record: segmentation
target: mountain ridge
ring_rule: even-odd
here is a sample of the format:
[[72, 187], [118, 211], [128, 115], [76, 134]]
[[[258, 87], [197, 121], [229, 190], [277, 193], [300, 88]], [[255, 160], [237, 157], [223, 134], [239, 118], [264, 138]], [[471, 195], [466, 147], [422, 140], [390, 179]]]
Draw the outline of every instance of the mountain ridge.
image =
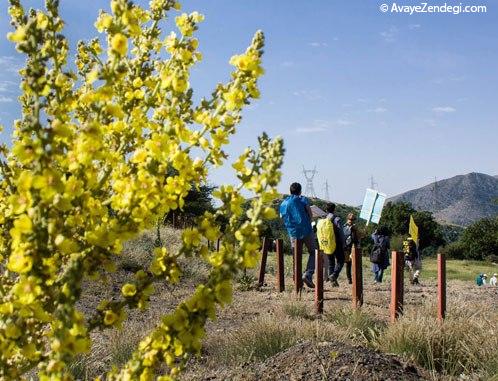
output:
[[493, 201], [498, 198], [498, 177], [476, 172], [472, 172], [464, 175], [457, 175], [450, 178], [437, 181], [416, 189], [411, 190], [389, 198], [388, 201], [395, 202], [401, 201], [410, 203], [416, 210], [426, 210], [432, 212], [438, 221], [457, 225], [466, 226], [482, 218], [498, 216], [498, 206]]

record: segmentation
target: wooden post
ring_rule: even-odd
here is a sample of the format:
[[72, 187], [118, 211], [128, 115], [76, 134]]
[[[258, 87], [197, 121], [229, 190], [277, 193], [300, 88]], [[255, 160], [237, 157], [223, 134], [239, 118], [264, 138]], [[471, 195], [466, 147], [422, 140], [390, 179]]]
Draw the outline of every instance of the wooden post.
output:
[[352, 300], [353, 308], [360, 308], [363, 304], [363, 288], [362, 265], [362, 261], [361, 250], [354, 245], [353, 245], [351, 250], [352, 272]]
[[328, 255], [324, 254], [323, 257], [324, 276], [324, 279], [328, 279], [330, 274], [329, 273], [329, 261], [330, 255]]
[[278, 239], [276, 240], [277, 274], [277, 287], [279, 291], [279, 292], [283, 292], [285, 289], [284, 279], [285, 273], [284, 264], [283, 241], [282, 239]]
[[262, 252], [260, 268], [259, 273], [258, 284], [260, 287], [263, 286], [265, 276], [267, 259], [268, 251], [268, 245], [269, 241], [265, 236], [262, 241]]
[[296, 238], [294, 248], [294, 279], [295, 291], [296, 295], [300, 295], [302, 288], [302, 260], [303, 244], [303, 240]]
[[391, 267], [392, 271], [391, 292], [390, 317], [391, 322], [395, 322], [398, 318], [403, 312], [404, 273], [403, 274], [404, 258], [404, 253], [402, 252], [392, 251], [392, 260]]
[[315, 305], [317, 314], [322, 314], [323, 312], [324, 303], [323, 280], [324, 282], [323, 275], [323, 257], [321, 252], [318, 248], [315, 251], [316, 266], [315, 273], [316, 277], [315, 292]]
[[446, 310], [446, 268], [445, 255], [442, 253], [438, 253], [437, 259], [438, 275], [438, 320], [441, 321], [445, 318]]

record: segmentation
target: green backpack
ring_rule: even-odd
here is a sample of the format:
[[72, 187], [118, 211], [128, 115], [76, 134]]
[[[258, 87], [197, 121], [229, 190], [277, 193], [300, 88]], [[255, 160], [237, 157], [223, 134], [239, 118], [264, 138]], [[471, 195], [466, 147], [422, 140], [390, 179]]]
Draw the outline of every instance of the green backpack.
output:
[[334, 253], [336, 248], [336, 240], [335, 235], [334, 226], [332, 222], [329, 218], [323, 218], [318, 221], [317, 226], [317, 237], [319, 244], [320, 250], [322, 250], [325, 254], [330, 255]]

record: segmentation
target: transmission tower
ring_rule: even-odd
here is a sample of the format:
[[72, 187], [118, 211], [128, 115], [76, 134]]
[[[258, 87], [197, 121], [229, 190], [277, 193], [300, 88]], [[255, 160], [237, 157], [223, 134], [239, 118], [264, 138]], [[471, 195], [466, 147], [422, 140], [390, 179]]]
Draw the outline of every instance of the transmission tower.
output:
[[438, 209], [438, 196], [437, 181], [437, 177], [434, 177], [434, 183], [432, 188], [433, 198], [433, 207], [435, 213]]
[[316, 170], [316, 165], [313, 170], [306, 170], [303, 165], [303, 173], [305, 177], [306, 181], [305, 195], [309, 197], [315, 198], [317, 197], [314, 189], [313, 180], [314, 176], [318, 173]]
[[374, 179], [373, 174], [370, 178], [370, 188], [374, 190], [375, 190], [378, 184], [374, 181]]
[[330, 195], [329, 191], [330, 187], [328, 183], [328, 181], [327, 179], [324, 186], [325, 190], [325, 198], [323, 198], [327, 201], [328, 201], [332, 200], [330, 199]]

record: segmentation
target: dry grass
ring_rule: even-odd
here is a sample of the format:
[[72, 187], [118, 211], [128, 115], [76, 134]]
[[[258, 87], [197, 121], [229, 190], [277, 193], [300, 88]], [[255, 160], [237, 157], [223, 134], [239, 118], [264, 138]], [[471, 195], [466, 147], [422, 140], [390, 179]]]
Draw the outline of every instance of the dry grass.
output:
[[80, 356], [70, 365], [71, 374], [78, 380], [92, 380], [108, 371], [112, 365], [120, 366], [129, 360], [139, 341], [144, 333], [144, 325], [135, 321], [130, 321], [125, 326], [123, 330], [113, 330], [94, 335], [94, 343], [91, 354]]
[[383, 322], [375, 319], [372, 315], [361, 310], [354, 310], [351, 308], [344, 308], [340, 309], [337, 309], [326, 315], [326, 319], [330, 321], [346, 333], [349, 338], [355, 342], [364, 345], [370, 345], [375, 338], [378, 337], [385, 328], [386, 324]]
[[459, 304], [453, 305], [447, 319], [441, 324], [437, 323], [434, 314], [435, 306], [426, 305], [402, 317], [398, 322], [390, 325], [375, 338], [375, 346], [384, 351], [399, 354], [415, 362], [431, 372], [436, 379], [438, 373], [446, 376], [455, 377], [463, 374], [481, 378], [498, 377], [498, 314], [491, 309], [487, 310], [462, 300]]
[[228, 333], [210, 335], [205, 342], [203, 356], [207, 360], [205, 366], [211, 367], [221, 364], [233, 366], [239, 366], [249, 362], [261, 362], [270, 357], [293, 346], [297, 343], [310, 340], [316, 342], [325, 341], [337, 338], [337, 333], [331, 330], [332, 326], [321, 321], [280, 316], [264, 315]]

